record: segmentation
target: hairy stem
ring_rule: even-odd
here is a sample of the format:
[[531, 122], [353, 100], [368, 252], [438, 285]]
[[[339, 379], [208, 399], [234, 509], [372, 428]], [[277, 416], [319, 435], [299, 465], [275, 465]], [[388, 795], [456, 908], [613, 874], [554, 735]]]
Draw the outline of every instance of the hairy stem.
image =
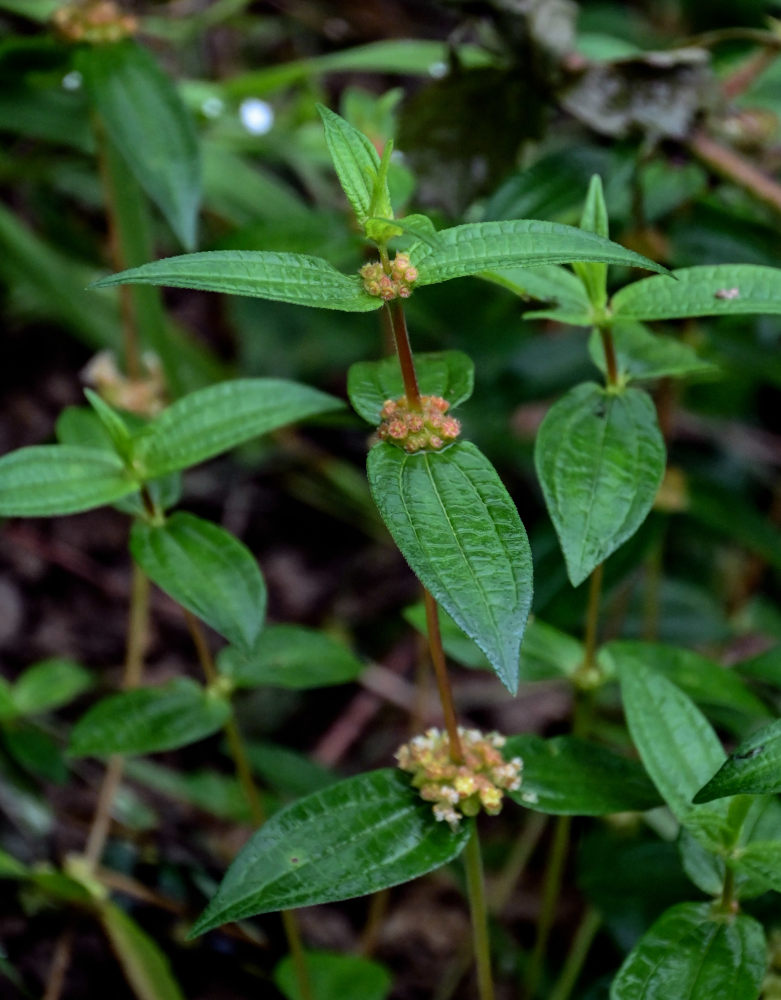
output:
[[577, 929], [560, 975], [549, 996], [548, 1000], [569, 1000], [583, 967], [594, 939], [602, 921], [600, 916], [594, 909], [589, 907], [586, 911]]
[[554, 923], [564, 867], [568, 851], [571, 816], [558, 816], [556, 820], [553, 843], [551, 848], [544, 879], [542, 904], [538, 920], [535, 944], [528, 968], [526, 982], [526, 990], [527, 1000], [532, 1000], [537, 993], [550, 934]]
[[396, 350], [401, 370], [407, 403], [412, 410], [421, 410], [421, 399], [413, 357], [403, 307], [397, 299], [385, 305], [390, 317]]
[[439, 625], [437, 606], [433, 596], [424, 587], [424, 597], [429, 647], [450, 746], [450, 756], [455, 763], [462, 763], [464, 758], [450, 684], [446, 666]]
[[492, 974], [486, 898], [480, 845], [476, 822], [473, 822], [472, 832], [466, 846], [464, 854], [471, 918], [475, 958], [477, 967], [478, 995], [481, 1000], [494, 1000], [494, 990]]

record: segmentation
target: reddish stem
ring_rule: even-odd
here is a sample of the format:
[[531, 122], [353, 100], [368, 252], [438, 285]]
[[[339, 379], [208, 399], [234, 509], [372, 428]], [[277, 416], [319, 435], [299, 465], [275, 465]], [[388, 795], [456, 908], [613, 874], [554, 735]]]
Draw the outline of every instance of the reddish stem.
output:
[[405, 394], [409, 409], [421, 411], [421, 398], [409, 338], [403, 307], [399, 301], [386, 304], [390, 317], [396, 350], [400, 365], [405, 390]]

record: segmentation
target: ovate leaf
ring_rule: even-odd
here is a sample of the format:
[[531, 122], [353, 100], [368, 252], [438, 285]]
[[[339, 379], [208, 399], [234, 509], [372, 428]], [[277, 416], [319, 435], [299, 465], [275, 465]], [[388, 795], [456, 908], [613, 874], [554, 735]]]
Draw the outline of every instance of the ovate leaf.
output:
[[687, 696], [668, 679], [639, 663], [631, 662], [621, 666], [619, 671], [625, 711], [630, 732], [647, 772], [677, 819], [692, 832], [697, 839], [711, 850], [718, 851], [729, 835], [728, 800], [712, 805], [692, 805], [692, 800], [697, 791], [724, 760], [724, 752], [717, 736], [707, 719]]
[[[624, 382], [660, 379], [666, 377], [688, 377], [711, 378], [716, 377], [720, 371], [717, 365], [701, 359], [693, 348], [670, 337], [653, 334], [639, 323], [619, 322], [612, 327], [614, 345], [619, 376]], [[602, 372], [607, 372], [603, 344], [599, 331], [595, 329], [589, 339], [589, 352], [593, 361]]]
[[545, 813], [594, 816], [627, 811], [645, 811], [661, 804], [661, 798], [640, 765], [601, 746], [578, 738], [565, 736], [547, 739], [531, 734], [509, 736], [503, 751], [505, 758], [519, 757], [523, 760], [522, 783], [519, 789], [507, 794], [521, 805]]
[[106, 698], [94, 705], [76, 724], [72, 732], [69, 752], [74, 756], [124, 754], [143, 754], [175, 749], [203, 739], [220, 729], [230, 714], [230, 704], [222, 697], [208, 691], [189, 678], [179, 678], [164, 685], [127, 691]]
[[437, 232], [437, 244], [418, 243], [410, 251], [411, 262], [418, 270], [417, 287], [497, 269], [585, 261], [595, 261], [641, 267], [661, 273], [664, 269], [649, 259], [595, 234], [562, 224], [532, 220], [508, 220], [466, 224]]
[[548, 510], [560, 541], [570, 580], [575, 587], [638, 529], [650, 511], [664, 472], [665, 449], [652, 401], [645, 392], [630, 388], [617, 392], [604, 389], [593, 383], [584, 383], [571, 390], [551, 408], [540, 426], [535, 445], [535, 463]]
[[199, 934], [222, 924], [269, 911], [353, 898], [414, 879], [458, 857], [472, 831], [468, 822], [455, 832], [433, 818], [430, 803], [424, 802], [401, 773], [390, 768], [358, 775], [296, 802], [275, 814], [248, 842], [229, 869], [215, 897], [193, 927], [192, 934]]
[[[307, 951], [304, 956], [312, 989], [312, 1000], [384, 1000], [390, 991], [392, 980], [387, 970], [378, 963], [359, 956]], [[305, 1000], [299, 987], [292, 958], [288, 955], [274, 969], [274, 982], [288, 1000]]]
[[299, 254], [264, 251], [225, 250], [194, 253], [155, 261], [108, 276], [94, 283], [94, 288], [122, 284], [146, 284], [189, 288], [268, 299], [313, 307], [355, 312], [371, 311], [383, 305], [383, 301], [366, 293], [357, 274], [350, 276], [345, 275], [321, 258]]
[[266, 588], [261, 572], [252, 554], [239, 540], [219, 526], [188, 513], [176, 512], [161, 526], [138, 520], [131, 530], [130, 547], [134, 559], [151, 580], [178, 602], [243, 651], [251, 652], [260, 634], [266, 613]]
[[[359, 362], [352, 364], [348, 372], [347, 390], [351, 403], [360, 416], [375, 426], [381, 421], [380, 410], [387, 399], [396, 399], [404, 395], [404, 385], [398, 360], [394, 355], [379, 361]], [[460, 404], [472, 395], [474, 380], [474, 365], [467, 355], [459, 351], [446, 351], [415, 354], [415, 363], [420, 391], [425, 395], [441, 396], [448, 400], [452, 408]]]
[[279, 624], [266, 628], [254, 649], [248, 654], [230, 646], [222, 651], [218, 659], [218, 668], [238, 687], [271, 685], [294, 689], [306, 689], [345, 683], [355, 679], [363, 669], [363, 665], [343, 643], [320, 631], [296, 625]]
[[92, 102], [99, 114], [101, 122], [141, 186], [158, 206], [185, 247], [190, 250], [196, 243], [197, 218], [201, 195], [199, 153], [194, 125], [171, 80], [163, 73], [150, 53], [135, 42], [128, 40], [116, 44], [86, 46], [78, 52], [77, 67], [83, 75]]
[[99, 919], [124, 972], [128, 982], [139, 1000], [185, 1000], [183, 995], [173, 975], [167, 958], [154, 940], [127, 914], [114, 903], [107, 901], [102, 903], [99, 912]]
[[358, 223], [363, 226], [371, 213], [374, 188], [380, 163], [380, 158], [372, 142], [340, 116], [319, 103], [317, 108], [324, 125], [326, 141], [340, 183], [355, 213]]
[[740, 265], [725, 264], [693, 267], [672, 271], [675, 280], [650, 278], [625, 286], [614, 295], [610, 305], [615, 319], [653, 320], [676, 319], [704, 316], [781, 313], [781, 269], [757, 265]]
[[725, 761], [717, 761], [718, 771], [697, 792], [694, 801], [701, 803], [736, 794], [771, 794], [781, 791], [781, 720], [777, 720], [754, 733], [734, 750]]
[[[600, 175], [595, 174], [591, 178], [580, 224], [582, 230], [607, 238], [609, 234], [609, 222]], [[573, 269], [583, 283], [591, 303], [598, 308], [604, 307], [607, 301], [607, 264], [600, 262], [573, 262]]]
[[611, 987], [610, 1000], [717, 1000], [757, 1000], [766, 965], [765, 938], [761, 924], [745, 914], [734, 916], [714, 913], [709, 903], [682, 903], [668, 909], [650, 928], [626, 959]]
[[308, 417], [342, 408], [342, 402], [334, 397], [304, 385], [280, 379], [237, 379], [210, 386], [187, 395], [170, 406], [138, 436], [136, 448], [136, 460], [150, 478], [198, 464], [255, 437]]
[[30, 715], [53, 710], [67, 704], [94, 684], [92, 674], [77, 663], [65, 659], [53, 658], [36, 663], [25, 671], [17, 680], [13, 686], [11, 697], [15, 710], [22, 715]]
[[477, 643], [506, 687], [514, 694], [519, 680], [519, 650], [532, 598], [532, 565], [528, 539], [515, 507], [492, 465], [472, 443], [459, 442], [441, 453], [407, 454], [383, 441], [369, 452], [368, 469], [371, 491], [385, 523], [412, 570], [463, 631]]
[[115, 455], [77, 446], [55, 445], [38, 445], [19, 449], [0, 458], [0, 516], [51, 516], [75, 513], [110, 504], [138, 489], [138, 484], [129, 477], [120, 458]]

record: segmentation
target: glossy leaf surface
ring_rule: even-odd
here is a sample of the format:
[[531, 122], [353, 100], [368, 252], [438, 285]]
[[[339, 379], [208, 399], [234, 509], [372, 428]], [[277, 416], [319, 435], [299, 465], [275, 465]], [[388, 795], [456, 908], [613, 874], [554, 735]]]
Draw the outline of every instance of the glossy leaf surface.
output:
[[258, 640], [264, 623], [266, 608], [266, 587], [258, 565], [251, 553], [237, 538], [217, 525], [188, 513], [176, 512], [161, 526], [138, 520], [131, 530], [130, 547], [134, 559], [151, 580], [174, 599], [242, 650], [249, 652]]
[[705, 316], [781, 313], [781, 269], [751, 264], [722, 264], [691, 267], [671, 272], [676, 280], [649, 278], [631, 284], [623, 288], [612, 297], [611, 306], [614, 317], [647, 321]]
[[[381, 421], [380, 410], [387, 399], [396, 399], [404, 395], [404, 385], [398, 360], [394, 355], [379, 361], [354, 363], [348, 371], [347, 391], [352, 405], [359, 415], [375, 426]], [[459, 351], [415, 353], [415, 365], [421, 394], [439, 396], [449, 400], [452, 409], [471, 396], [474, 383], [474, 365], [467, 355]]]
[[205, 738], [220, 729], [230, 714], [230, 706], [226, 700], [209, 692], [189, 678], [179, 678], [161, 686], [135, 689], [108, 697], [97, 703], [77, 722], [72, 731], [69, 751], [72, 756], [153, 753], [178, 748]]
[[194, 125], [172, 82], [162, 71], [148, 50], [131, 40], [114, 44], [86, 46], [79, 51], [77, 65], [84, 78], [92, 102], [100, 116], [101, 123], [128, 164], [136, 179], [163, 213], [185, 248], [190, 249], [196, 244], [197, 218], [201, 194], [199, 153]]
[[350, 276], [343, 274], [321, 258], [300, 254], [263, 251], [225, 250], [202, 252], [166, 258], [123, 271], [95, 282], [95, 287], [125, 284], [146, 284], [188, 288], [261, 298], [319, 308], [356, 312], [372, 311], [383, 305], [382, 300], [366, 293], [357, 274]]
[[696, 794], [695, 802], [705, 802], [736, 794], [769, 794], [781, 791], [781, 720], [777, 720], [757, 731], [744, 741], [728, 756], [727, 761], [717, 761], [718, 770]]
[[218, 659], [218, 669], [240, 687], [270, 685], [293, 689], [306, 689], [345, 683], [355, 679], [362, 671], [363, 665], [343, 643], [321, 631], [291, 624], [280, 624], [267, 627], [253, 650], [247, 654], [230, 647], [222, 651]]
[[142, 464], [148, 476], [153, 477], [195, 465], [256, 437], [296, 421], [342, 408], [342, 402], [336, 398], [302, 384], [280, 379], [238, 379], [212, 385], [189, 394], [168, 407], [137, 439], [136, 449], [137, 461]]
[[709, 903], [682, 903], [668, 909], [653, 925], [638, 943], [625, 961], [611, 987], [610, 1000], [717, 1000], [757, 1000], [766, 965], [764, 932], [760, 923], [745, 914], [729, 917], [713, 914]]
[[640, 765], [601, 746], [575, 737], [564, 736], [547, 739], [531, 734], [510, 736], [503, 750], [505, 758], [521, 757], [523, 764], [521, 788], [507, 794], [521, 805], [539, 812], [569, 815], [604, 815], [617, 812], [643, 811], [661, 805], [661, 798]]
[[649, 259], [595, 234], [562, 224], [533, 220], [509, 220], [465, 224], [438, 232], [436, 247], [426, 243], [416, 244], [410, 251], [411, 262], [418, 270], [417, 287], [496, 269], [586, 261], [595, 261], [641, 267], [660, 272], [665, 270]]
[[356, 897], [417, 878], [459, 856], [472, 830], [467, 822], [456, 832], [433, 818], [430, 803], [425, 803], [400, 772], [388, 768], [347, 779], [287, 807], [274, 815], [251, 839], [232, 864], [214, 898], [194, 926], [192, 933], [197, 935], [217, 926], [261, 913]]
[[473, 444], [462, 441], [439, 453], [407, 454], [387, 443], [379, 443], [368, 456], [369, 485], [384, 522], [414, 573], [468, 636], [475, 640], [506, 687], [514, 693], [517, 688], [519, 651], [532, 596], [532, 563], [527, 537], [514, 505], [492, 465]]
[[19, 449], [0, 458], [0, 516], [53, 516], [81, 512], [112, 503], [138, 489], [138, 484], [130, 479], [121, 460], [115, 455], [77, 446], [55, 445], [37, 445]]
[[652, 401], [646, 393], [630, 388], [617, 393], [605, 390], [594, 383], [584, 383], [571, 390], [551, 408], [540, 426], [535, 445], [535, 463], [548, 510], [560, 541], [570, 580], [575, 587], [640, 527], [652, 507], [665, 468], [665, 448]]

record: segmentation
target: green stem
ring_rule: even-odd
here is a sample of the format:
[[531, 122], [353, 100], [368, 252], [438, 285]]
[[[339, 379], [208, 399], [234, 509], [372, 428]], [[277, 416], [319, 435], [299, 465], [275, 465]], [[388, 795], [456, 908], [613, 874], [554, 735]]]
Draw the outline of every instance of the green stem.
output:
[[451, 759], [456, 763], [462, 763], [464, 759], [450, 683], [447, 671], [439, 624], [437, 605], [432, 595], [424, 587], [424, 599], [430, 652], [449, 741]]
[[[233, 761], [237, 777], [249, 807], [253, 823], [257, 826], [262, 826], [266, 819], [263, 803], [254, 778], [244, 742], [234, 715], [230, 714], [224, 726], [230, 754]], [[280, 914], [302, 1000], [315, 1000], [297, 919], [291, 910], [281, 910]], [[207, 682], [210, 686], [218, 681], [219, 675], [200, 623], [192, 613], [183, 608], [189, 631]]]
[[601, 916], [592, 908], [588, 908], [580, 922], [559, 978], [549, 996], [547, 1000], [568, 1000], [577, 982], [594, 939], [601, 924]]
[[490, 910], [496, 914], [501, 914], [509, 902], [515, 888], [532, 855], [538, 844], [548, 822], [548, 815], [529, 811], [526, 820], [519, 835], [515, 840], [502, 870], [494, 884], [490, 896]]
[[737, 907], [737, 903], [735, 899], [735, 874], [734, 869], [729, 866], [725, 866], [725, 873], [722, 892], [718, 907], [721, 912], [730, 914], [734, 913]]
[[614, 343], [612, 333], [609, 327], [605, 325], [598, 326], [605, 356], [606, 368], [606, 377], [608, 386], [615, 386], [618, 382], [618, 369]]
[[[574, 676], [576, 687], [589, 688], [591, 677], [596, 668], [596, 656], [599, 634], [599, 619], [604, 567], [604, 563], [600, 563], [591, 574], [589, 585], [589, 590], [584, 633], [584, 657]], [[579, 685], [579, 681], [585, 682]]]
[[480, 846], [476, 822], [473, 821], [473, 828], [464, 853], [467, 882], [467, 888], [470, 907], [474, 949], [477, 969], [478, 991], [479, 1000], [494, 1000], [494, 991], [492, 973], [486, 899]]
[[390, 318], [396, 350], [401, 370], [407, 403], [412, 410], [420, 410], [421, 406], [420, 394], [403, 307], [397, 299], [385, 305]]
[[528, 1000], [533, 1000], [538, 988], [542, 972], [543, 963], [550, 935], [554, 922], [568, 848], [571, 823], [571, 816], [557, 816], [553, 842], [548, 860], [543, 887], [543, 895], [540, 914], [538, 918], [536, 940], [528, 968], [526, 980], [526, 993]]

